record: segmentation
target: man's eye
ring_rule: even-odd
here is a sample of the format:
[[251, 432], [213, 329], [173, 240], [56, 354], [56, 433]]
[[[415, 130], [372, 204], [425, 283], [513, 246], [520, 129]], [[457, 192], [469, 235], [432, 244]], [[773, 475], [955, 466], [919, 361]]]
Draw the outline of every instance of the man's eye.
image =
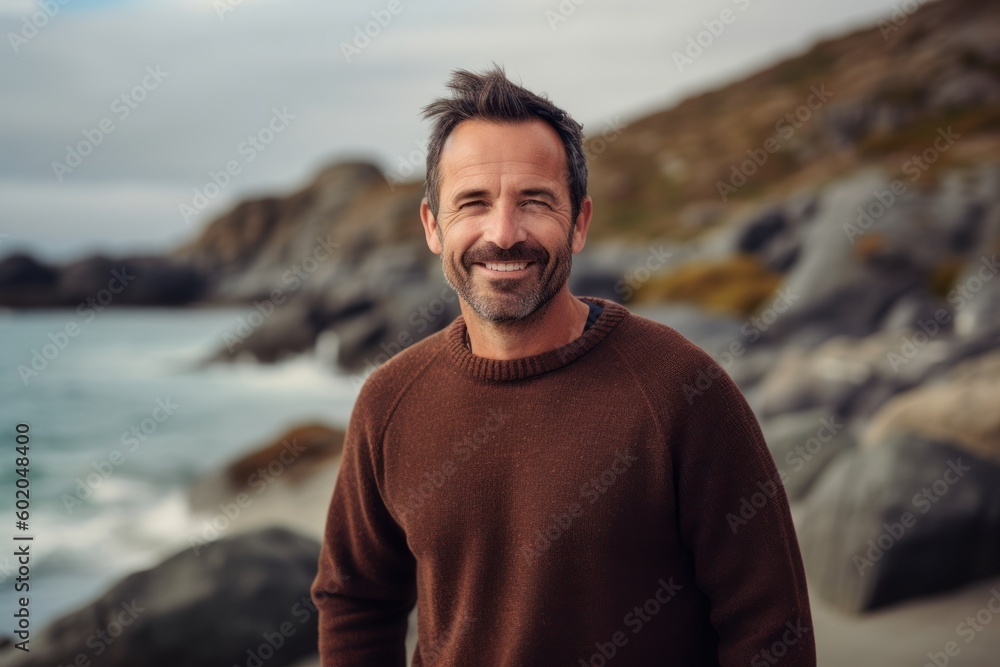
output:
[[522, 203], [524, 204], [539, 205], [543, 206], [548, 207], [548, 205], [545, 201], [530, 199], [532, 200], [526, 200]]
[[467, 202], [459, 206], [461, 208], [472, 207], [485, 206], [487, 202], [480, 200], [473, 201]]

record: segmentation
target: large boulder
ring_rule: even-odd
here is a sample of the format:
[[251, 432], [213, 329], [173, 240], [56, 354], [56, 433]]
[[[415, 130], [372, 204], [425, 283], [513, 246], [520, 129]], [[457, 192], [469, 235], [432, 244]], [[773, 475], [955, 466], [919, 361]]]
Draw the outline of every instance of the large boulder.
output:
[[921, 386], [895, 396], [883, 405], [873, 417], [863, 437], [862, 444], [875, 447], [894, 433], [913, 432], [930, 439], [947, 440], [983, 458], [991, 459], [1000, 467], [1000, 356], [1000, 352], [994, 352], [965, 361], [952, 370], [944, 381]]
[[805, 497], [823, 472], [836, 457], [854, 448], [855, 444], [851, 431], [842, 417], [823, 409], [786, 414], [761, 422], [762, 430], [782, 479], [788, 499], [795, 501]]
[[807, 573], [817, 594], [845, 612], [862, 612], [920, 596], [942, 593], [982, 578], [1000, 574], [1000, 467], [953, 445], [900, 433], [874, 447], [860, 448], [836, 458], [796, 513], [797, 534]]
[[319, 543], [281, 528], [221, 540], [201, 549], [197, 555], [190, 549], [174, 555], [152, 569], [129, 575], [91, 603], [56, 620], [31, 638], [30, 653], [9, 649], [0, 655], [2, 667], [47, 667], [82, 664], [80, 655], [94, 667], [218, 667], [222, 665], [249, 664], [252, 657], [270, 667], [291, 665], [316, 651], [318, 637], [316, 613], [308, 593], [317, 568]]
[[854, 420], [867, 420], [894, 395], [939, 377], [965, 359], [979, 355], [997, 347], [997, 338], [988, 336], [958, 338], [943, 327], [936, 333], [929, 327], [915, 330], [884, 331], [862, 338], [836, 336], [811, 347], [797, 345], [784, 351], [760, 384], [753, 403], [762, 416], [768, 417], [788, 412], [821, 407]]
[[[913, 327], [943, 306], [960, 312], [959, 328], [963, 336], [996, 326], [997, 280], [960, 302], [952, 293], [947, 294], [951, 267], [964, 262], [964, 272], [957, 276], [956, 285], [976, 284], [975, 274], [998, 274], [993, 258], [1000, 235], [1000, 212], [996, 203], [997, 168], [983, 167], [948, 173], [934, 190], [917, 188], [907, 179], [894, 178], [879, 170], [865, 170], [831, 185], [820, 197], [814, 217], [797, 232], [798, 254], [781, 287], [797, 299], [795, 306], [781, 316], [765, 335], [774, 341], [786, 341], [810, 327], [830, 335], [845, 334], [861, 338], [882, 329]], [[747, 227], [739, 241], [743, 247], [757, 251], [771, 247], [793, 230], [776, 213], [763, 216]]]
[[188, 496], [190, 509], [195, 516], [197, 525], [190, 538], [193, 545], [217, 539], [223, 533], [229, 535], [254, 531], [272, 525], [279, 525], [294, 529], [301, 534], [321, 539], [331, 494], [334, 487], [345, 436], [344, 431], [319, 423], [307, 423], [292, 428], [281, 435], [231, 462], [223, 469], [210, 472], [194, 482]]

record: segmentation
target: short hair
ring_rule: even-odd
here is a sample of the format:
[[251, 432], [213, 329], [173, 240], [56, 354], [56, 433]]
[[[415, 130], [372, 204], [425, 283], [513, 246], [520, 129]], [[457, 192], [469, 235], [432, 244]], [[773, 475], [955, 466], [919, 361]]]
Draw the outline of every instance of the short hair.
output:
[[450, 98], [438, 98], [423, 108], [423, 118], [435, 120], [427, 149], [425, 192], [430, 209], [436, 217], [439, 209], [440, 177], [439, 165], [441, 152], [446, 139], [460, 122], [470, 119], [479, 119], [501, 123], [520, 123], [536, 119], [542, 119], [555, 130], [563, 143], [566, 159], [568, 185], [571, 207], [571, 226], [575, 223], [587, 191], [587, 163], [583, 145], [582, 125], [570, 117], [566, 112], [549, 101], [545, 95], [538, 95], [508, 80], [502, 67], [493, 62], [493, 67], [479, 74], [463, 69], [455, 69], [447, 86], [453, 93]]

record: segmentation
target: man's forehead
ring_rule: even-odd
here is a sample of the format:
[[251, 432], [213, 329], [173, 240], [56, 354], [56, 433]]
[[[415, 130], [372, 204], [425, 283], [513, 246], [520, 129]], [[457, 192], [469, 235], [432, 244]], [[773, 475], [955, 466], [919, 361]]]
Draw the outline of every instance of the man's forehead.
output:
[[457, 179], [478, 175], [505, 174], [521, 174], [561, 180], [564, 176], [565, 156], [562, 142], [553, 128], [543, 121], [537, 119], [514, 124], [498, 123], [476, 119], [461, 122], [447, 138], [442, 148], [440, 164], [442, 176]]

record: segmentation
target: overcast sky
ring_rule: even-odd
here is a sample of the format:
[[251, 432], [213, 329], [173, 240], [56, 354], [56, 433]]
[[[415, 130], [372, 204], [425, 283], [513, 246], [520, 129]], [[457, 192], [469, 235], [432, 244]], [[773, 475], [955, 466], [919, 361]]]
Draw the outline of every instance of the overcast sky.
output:
[[[30, 0], [0, 0], [0, 255], [20, 249], [58, 260], [90, 252], [154, 252], [180, 243], [241, 198], [264, 193], [285, 193], [308, 182], [319, 168], [342, 159], [372, 159], [388, 172], [426, 141], [428, 126], [419, 116], [420, 107], [441, 93], [452, 68], [482, 69], [495, 61], [524, 86], [549, 96], [596, 134], [617, 115], [623, 123], [803, 50], [815, 41], [873, 23], [893, 11], [899, 0], [841, 0], [835, 3], [776, 0], [641, 1], [637, 0], [513, 0], [485, 3], [454, 0], [382, 0], [340, 3], [326, 0], [48, 0], [56, 12]], [[730, 21], [694, 61], [679, 71], [672, 56], [726, 9]], [[209, 173], [223, 171], [232, 166], [228, 184], [198, 212], [193, 189], [211, 183]], [[356, 35], [367, 28], [374, 36], [366, 42]]]

